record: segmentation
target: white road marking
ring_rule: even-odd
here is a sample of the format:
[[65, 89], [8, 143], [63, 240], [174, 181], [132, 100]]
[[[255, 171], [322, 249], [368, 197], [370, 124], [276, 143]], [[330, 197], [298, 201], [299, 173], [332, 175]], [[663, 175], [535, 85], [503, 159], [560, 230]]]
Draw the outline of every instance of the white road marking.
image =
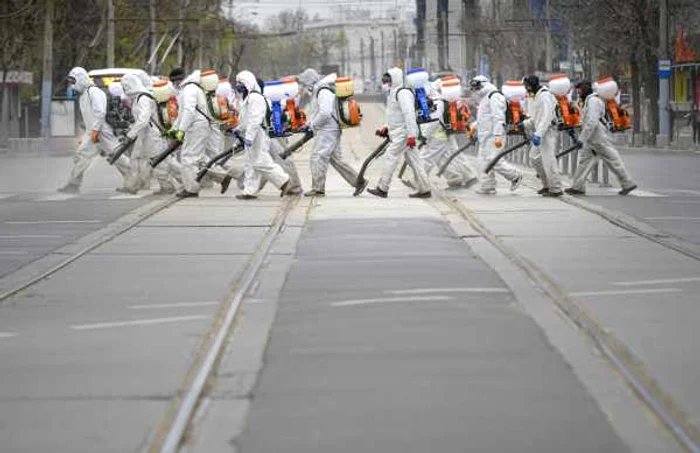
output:
[[[628, 196], [639, 197], [666, 197], [666, 195], [654, 192], [636, 189], [635, 190], [628, 194]], [[619, 189], [613, 189], [616, 194], [617, 194], [618, 190]]]
[[654, 221], [655, 220], [659, 221], [672, 220], [681, 220], [700, 221], [700, 217], [675, 216], [663, 216], [659, 217], [646, 217], [645, 220], [650, 220]]
[[123, 321], [99, 323], [94, 324], [74, 325], [70, 326], [71, 329], [76, 330], [92, 330], [123, 327], [151, 325], [180, 322], [196, 320], [210, 319], [210, 316], [203, 316], [199, 315], [197, 316], [187, 316], [163, 318], [148, 319], [144, 319], [128, 321]]
[[42, 239], [59, 238], [62, 236], [58, 235], [0, 235], [0, 239]]
[[695, 190], [683, 189], [663, 189], [664, 192], [677, 193], [686, 193], [691, 195], [700, 196], [700, 191]]
[[191, 302], [173, 303], [157, 304], [153, 304], [133, 305], [127, 307], [133, 310], [158, 309], [178, 308], [197, 307], [217, 305], [219, 303], [214, 301], [208, 302]]
[[78, 196], [78, 194], [72, 194], [54, 193], [56, 194], [51, 194], [37, 197], [34, 201], [63, 201], [74, 198]]
[[446, 296], [415, 296], [413, 297], [405, 297], [385, 298], [363, 299], [340, 301], [331, 303], [332, 306], [340, 307], [388, 303], [410, 302], [423, 301], [441, 301], [452, 300], [452, 297]]
[[568, 294], [571, 296], [577, 297], [592, 296], [620, 295], [648, 294], [667, 293], [683, 292], [682, 290], [677, 288], [660, 288], [658, 289], [652, 289], [630, 290], [616, 290], [598, 291], [578, 292], [574, 292]]
[[700, 277], [685, 277], [681, 278], [677, 278], [659, 279], [649, 280], [629, 281], [613, 282], [612, 285], [621, 286], [653, 285], [658, 284], [668, 284], [690, 282], [700, 282]]
[[42, 220], [40, 221], [6, 221], [3, 223], [10, 225], [27, 225], [50, 224], [91, 224], [102, 223], [102, 220]]
[[[638, 189], [636, 189], [629, 193], [628, 196], [639, 197], [667, 197], [667, 195], [655, 192]], [[604, 192], [617, 195], [620, 188], [611, 187], [606, 189], [605, 187]], [[596, 195], [600, 193], [593, 189], [591, 194]]]
[[509, 293], [509, 290], [505, 288], [491, 287], [466, 287], [462, 288], [423, 288], [404, 290], [396, 290], [384, 291], [385, 293], [401, 295], [402, 294], [420, 294], [443, 293]]
[[5, 332], [0, 332], [0, 339], [10, 338], [14, 337], [18, 335], [17, 333]]
[[18, 194], [16, 193], [3, 193], [5, 194], [0, 194], [0, 200], [10, 198]]

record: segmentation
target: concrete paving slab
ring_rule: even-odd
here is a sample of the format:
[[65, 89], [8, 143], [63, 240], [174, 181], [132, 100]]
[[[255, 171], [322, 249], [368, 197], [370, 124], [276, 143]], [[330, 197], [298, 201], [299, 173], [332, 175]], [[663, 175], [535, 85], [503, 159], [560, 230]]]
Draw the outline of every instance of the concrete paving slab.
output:
[[228, 209], [222, 209], [215, 206], [183, 205], [178, 204], [155, 218], [149, 219], [141, 224], [145, 227], [152, 226], [229, 226], [233, 227], [240, 226], [265, 226], [271, 223], [278, 209], [276, 206], [250, 206], [243, 208], [232, 207]]
[[101, 255], [118, 254], [179, 255], [193, 254], [198, 255], [217, 255], [252, 254], [268, 227], [214, 227], [149, 227], [147, 228], [135, 228], [130, 234], [119, 237], [99, 249], [94, 254]]

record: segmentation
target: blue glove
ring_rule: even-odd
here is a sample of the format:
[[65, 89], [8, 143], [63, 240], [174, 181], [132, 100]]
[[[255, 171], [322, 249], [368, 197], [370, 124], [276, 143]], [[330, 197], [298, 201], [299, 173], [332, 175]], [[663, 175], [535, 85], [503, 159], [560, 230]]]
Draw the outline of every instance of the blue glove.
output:
[[541, 137], [535, 134], [534, 134], [531, 139], [531, 143], [535, 146], [540, 146], [541, 142]]
[[245, 148], [249, 148], [253, 145], [253, 141], [244, 138], [242, 141]]

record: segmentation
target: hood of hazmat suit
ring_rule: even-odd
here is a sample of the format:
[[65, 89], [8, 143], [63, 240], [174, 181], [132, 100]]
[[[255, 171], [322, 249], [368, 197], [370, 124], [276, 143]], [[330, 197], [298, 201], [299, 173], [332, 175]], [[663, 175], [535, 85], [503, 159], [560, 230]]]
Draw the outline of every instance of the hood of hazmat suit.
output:
[[70, 80], [74, 80], [74, 88], [79, 94], [85, 92], [91, 84], [90, 85], [90, 80], [87, 72], [84, 68], [80, 67], [75, 67], [69, 72], [68, 77]]

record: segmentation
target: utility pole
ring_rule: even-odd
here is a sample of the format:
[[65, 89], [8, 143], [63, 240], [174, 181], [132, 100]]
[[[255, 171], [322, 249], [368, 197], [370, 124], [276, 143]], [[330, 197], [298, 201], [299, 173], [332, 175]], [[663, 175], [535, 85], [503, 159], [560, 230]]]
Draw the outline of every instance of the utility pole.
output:
[[53, 33], [54, 11], [54, 0], [45, 0], [44, 45], [42, 74], [42, 87], [41, 110], [41, 136], [45, 138], [49, 137], [51, 132], [50, 121], [51, 103], [52, 99], [53, 61]]
[[382, 71], [386, 70], [387, 67], [385, 57], [385, 45], [384, 34], [383, 29], [381, 32], [380, 30], [381, 46], [381, 65]]
[[107, 0], [107, 67], [111, 68], [115, 66], [115, 31], [114, 8], [113, 0]]
[[545, 54], [545, 68], [547, 73], [551, 73], [553, 69], [552, 66], [552, 57], [553, 59], [552, 51], [551, 28], [550, 22], [551, 18], [550, 11], [550, 0], [546, 0], [545, 5], [545, 47], [546, 45]]
[[149, 17], [150, 19], [148, 35], [149, 39], [149, 52], [148, 54], [150, 59], [149, 64], [149, 74], [154, 74], [156, 70], [157, 59], [154, 54], [156, 50], [156, 0], [149, 0]]
[[377, 75], [376, 66], [375, 45], [373, 35], [370, 38], [370, 78], [373, 84], [376, 84], [377, 79], [376, 76]]
[[364, 40], [362, 37], [360, 40], [360, 50], [361, 72], [361, 76], [363, 85], [366, 79], [365, 67], [364, 46]]
[[659, 66], [658, 70], [659, 78], [658, 114], [659, 118], [657, 144], [664, 145], [670, 143], [671, 131], [669, 109], [671, 62], [668, 55], [668, 0], [661, 0], [659, 11], [659, 30], [660, 34], [659, 39], [660, 46], [659, 53]]

